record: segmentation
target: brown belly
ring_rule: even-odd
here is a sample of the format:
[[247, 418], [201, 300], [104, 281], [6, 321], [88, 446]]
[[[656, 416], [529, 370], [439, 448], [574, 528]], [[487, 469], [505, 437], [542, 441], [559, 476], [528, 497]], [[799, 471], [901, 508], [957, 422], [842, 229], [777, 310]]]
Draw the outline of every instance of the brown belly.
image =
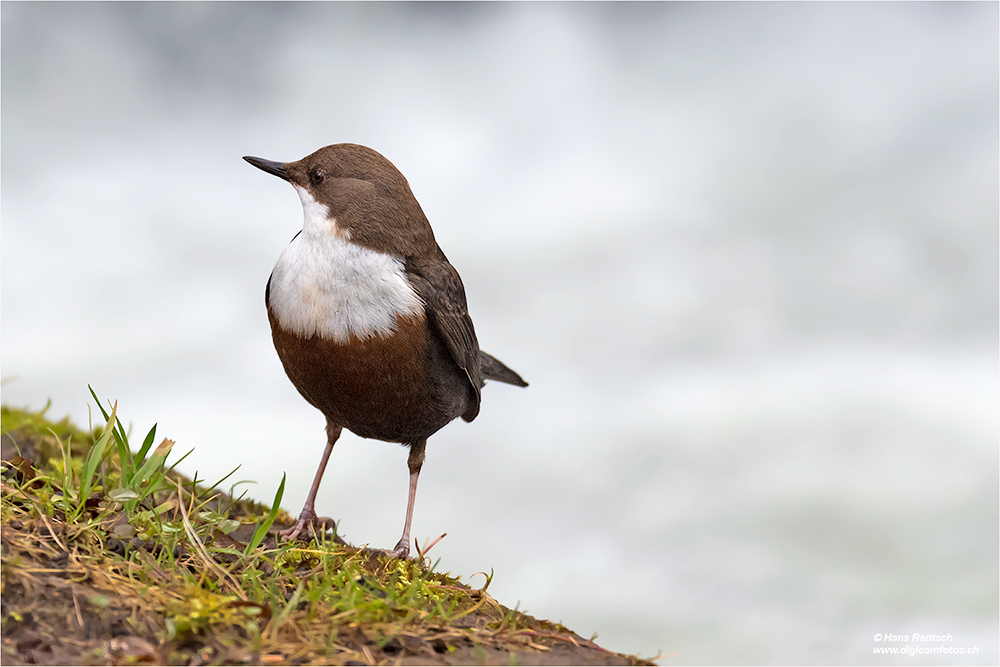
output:
[[316, 336], [305, 339], [281, 329], [269, 309], [273, 340], [279, 357], [291, 381], [307, 401], [324, 413], [330, 422], [344, 427], [360, 436], [395, 442], [410, 443], [428, 437], [457, 416], [448, 401], [441, 401], [433, 379], [428, 373], [428, 348], [430, 344], [425, 318], [398, 319], [398, 331], [390, 338], [376, 337], [362, 341], [353, 337], [346, 343], [338, 343]]

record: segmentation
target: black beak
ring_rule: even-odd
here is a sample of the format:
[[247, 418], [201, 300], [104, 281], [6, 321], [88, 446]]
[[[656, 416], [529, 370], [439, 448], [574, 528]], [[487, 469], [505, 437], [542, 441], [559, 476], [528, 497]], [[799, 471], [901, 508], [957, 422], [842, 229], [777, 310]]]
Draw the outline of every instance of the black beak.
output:
[[284, 163], [277, 162], [249, 156], [244, 156], [243, 159], [252, 165], [266, 172], [279, 177], [289, 182], [289, 176]]

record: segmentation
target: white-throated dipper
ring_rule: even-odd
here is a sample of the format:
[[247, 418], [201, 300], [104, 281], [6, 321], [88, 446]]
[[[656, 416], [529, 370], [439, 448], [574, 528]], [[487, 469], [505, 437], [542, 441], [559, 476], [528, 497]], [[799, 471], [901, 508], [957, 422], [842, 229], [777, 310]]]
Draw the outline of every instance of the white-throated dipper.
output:
[[304, 226], [280, 256], [266, 285], [265, 300], [275, 348], [289, 378], [304, 398], [326, 416], [327, 443], [303, 509], [293, 527], [282, 533], [291, 540], [316, 529], [315, 498], [332, 449], [344, 427], [362, 437], [408, 445], [409, 491], [403, 534], [390, 555], [405, 558], [409, 552], [410, 530], [418, 476], [423, 462], [427, 438], [457, 417], [471, 422], [478, 414], [484, 378], [527, 387], [521, 376], [479, 348], [461, 280], [435, 241], [432, 229], [403, 175], [379, 152], [356, 144], [329, 145], [296, 162], [284, 163], [244, 156], [249, 163], [292, 184], [304, 207]]

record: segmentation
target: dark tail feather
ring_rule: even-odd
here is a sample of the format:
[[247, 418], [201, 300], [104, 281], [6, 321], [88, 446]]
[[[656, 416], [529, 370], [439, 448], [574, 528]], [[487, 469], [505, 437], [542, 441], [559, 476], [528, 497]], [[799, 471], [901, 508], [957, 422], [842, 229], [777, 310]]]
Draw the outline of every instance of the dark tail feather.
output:
[[487, 379], [501, 382], [521, 387], [525, 387], [529, 384], [523, 380], [520, 375], [492, 356], [484, 351], [480, 350], [480, 361], [483, 377]]

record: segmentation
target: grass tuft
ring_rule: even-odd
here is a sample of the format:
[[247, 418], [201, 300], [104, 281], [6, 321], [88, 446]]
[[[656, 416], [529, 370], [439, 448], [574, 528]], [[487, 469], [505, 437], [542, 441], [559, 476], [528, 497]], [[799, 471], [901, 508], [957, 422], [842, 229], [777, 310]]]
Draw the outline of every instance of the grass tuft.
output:
[[91, 389], [105, 423], [90, 432], [46, 418], [46, 409], [34, 412], [3, 406], [0, 514], [3, 544], [0, 582], [3, 659], [22, 664], [464, 664], [653, 664], [607, 651], [563, 627], [502, 606], [486, 592], [492, 572], [481, 589], [471, 588], [449, 573], [436, 572], [427, 559], [401, 560], [347, 545], [335, 533], [309, 543], [277, 541], [276, 532], [291, 520], [280, 508], [285, 482], [284, 476], [270, 508], [216, 490], [235, 470], [208, 488], [177, 473], [174, 467], [189, 454], [170, 462], [174, 442], [165, 438], [155, 447], [155, 424], [134, 452], [115, 403], [104, 407]]

